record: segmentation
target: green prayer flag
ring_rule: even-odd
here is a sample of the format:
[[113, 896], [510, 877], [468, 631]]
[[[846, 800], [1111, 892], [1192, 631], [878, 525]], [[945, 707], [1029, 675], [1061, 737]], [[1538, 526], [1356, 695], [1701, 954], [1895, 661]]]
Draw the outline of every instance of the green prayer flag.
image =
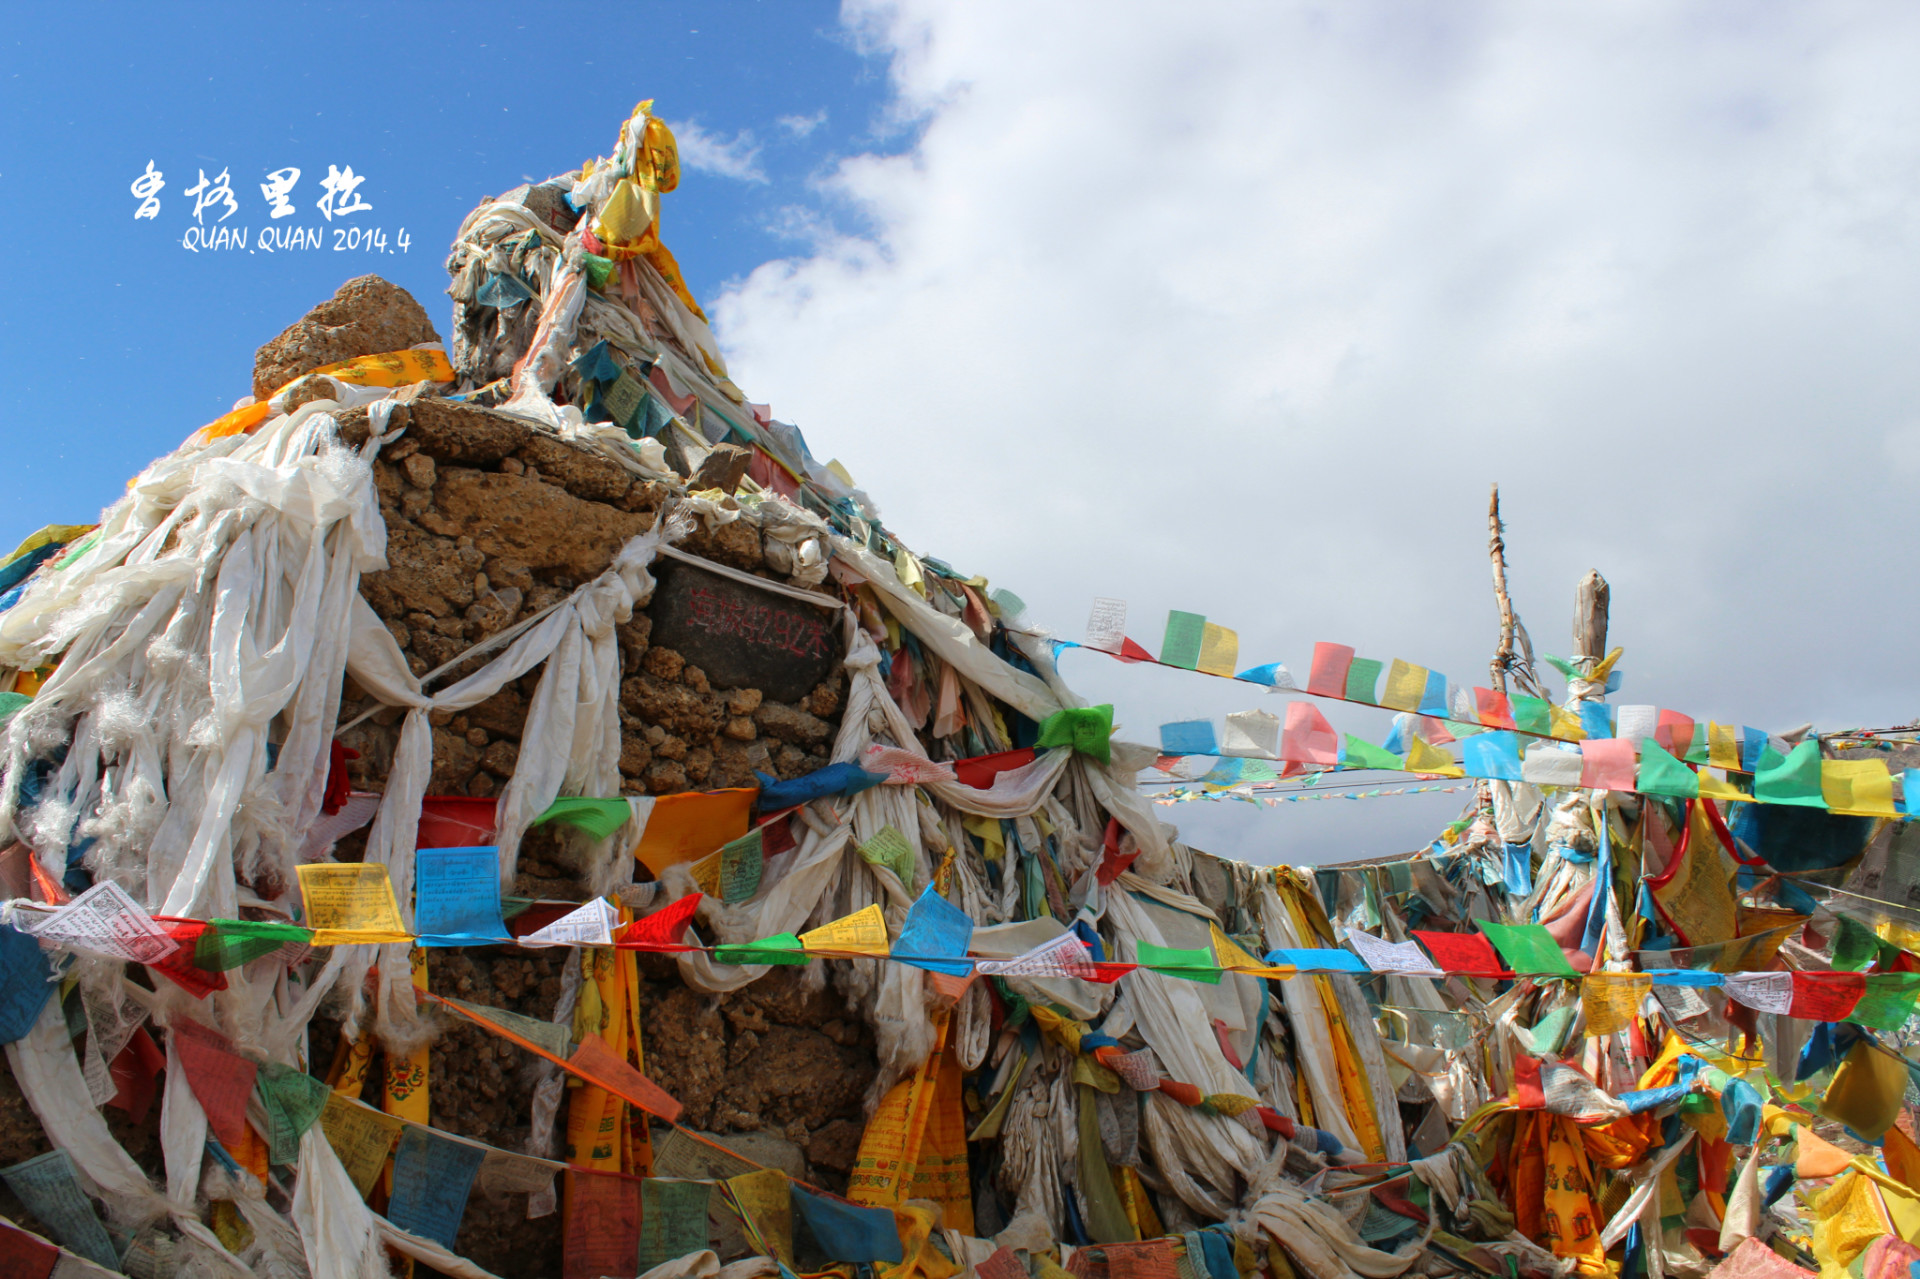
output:
[[597, 291], [603, 291], [612, 275], [616, 264], [609, 258], [582, 252], [581, 263], [587, 277], [589, 287]]
[[638, 1272], [643, 1273], [665, 1263], [698, 1251], [707, 1245], [709, 1232], [709, 1201], [714, 1192], [712, 1184], [703, 1180], [680, 1180], [652, 1177], [642, 1181], [641, 1227], [638, 1248]]
[[759, 889], [764, 868], [763, 831], [756, 828], [746, 835], [723, 846], [720, 851], [719, 895], [727, 904], [749, 900]]
[[536, 826], [551, 820], [564, 821], [581, 829], [596, 839], [607, 839], [631, 818], [631, 808], [624, 798], [563, 797], [557, 799], [530, 824]]
[[19, 710], [30, 703], [32, 698], [27, 695], [12, 691], [0, 692], [0, 727], [4, 727]]
[[324, 1081], [294, 1067], [269, 1062], [261, 1065], [255, 1077], [255, 1085], [268, 1119], [269, 1162], [276, 1165], [292, 1165], [298, 1161], [300, 1137], [320, 1118], [331, 1091]]
[[1163, 664], [1196, 670], [1205, 633], [1205, 619], [1203, 615], [1170, 610], [1166, 626], [1160, 659]]
[[498, 1007], [450, 998], [449, 1001], [507, 1029], [539, 1046], [555, 1056], [564, 1058], [570, 1056], [574, 1047], [571, 1021], [559, 1023], [544, 1020]]
[[1892, 1031], [1902, 1028], [1916, 1013], [1916, 1000], [1920, 1000], [1920, 974], [1902, 973], [1898, 974], [1870, 974], [1865, 977], [1866, 989], [1859, 1001], [1846, 1016], [1846, 1020], [1877, 1030]]
[[1395, 771], [1405, 771], [1405, 761], [1403, 757], [1348, 733], [1345, 737], [1345, 748], [1341, 766], [1348, 769], [1371, 769]]
[[1835, 971], [1862, 971], [1879, 956], [1881, 942], [1874, 932], [1858, 921], [1848, 916], [1840, 915], [1837, 919], [1837, 928], [1832, 948], [1831, 965]]
[[1036, 745], [1042, 749], [1069, 745], [1077, 752], [1106, 763], [1110, 761], [1110, 740], [1113, 729], [1113, 705], [1106, 704], [1088, 708], [1068, 708], [1054, 713], [1040, 723]]
[[1683, 756], [1688, 762], [1702, 765], [1711, 765], [1708, 725], [1701, 723], [1694, 723], [1691, 740]]
[[1821, 783], [1821, 756], [1817, 741], [1809, 740], [1799, 744], [1777, 765], [1770, 767], [1764, 753], [1754, 780], [1754, 796], [1760, 802], [1826, 808]]
[[1546, 699], [1516, 694], [1510, 697], [1510, 705], [1516, 729], [1520, 731], [1545, 736], [1551, 735], [1552, 728], [1551, 705]]
[[1344, 696], [1346, 700], [1372, 705], [1378, 705], [1376, 690], [1383, 665], [1380, 660], [1354, 657], [1348, 668]]
[[1639, 793], [1680, 798], [1698, 798], [1699, 780], [1696, 773], [1665, 750], [1652, 738], [1646, 738], [1639, 745], [1640, 757], [1635, 787]]
[[1578, 972], [1569, 964], [1558, 944], [1545, 927], [1537, 924], [1507, 925], [1476, 919], [1476, 924], [1492, 942], [1515, 974], [1569, 978], [1579, 976]]
[[1136, 962], [1143, 967], [1168, 975], [1209, 984], [1219, 984], [1222, 974], [1216, 958], [1208, 948], [1186, 949], [1160, 946], [1140, 940], [1136, 945]]
[[313, 934], [308, 928], [288, 923], [216, 919], [196, 938], [193, 959], [195, 967], [212, 972], [225, 972], [271, 953], [288, 943], [305, 944]]
[[911, 888], [914, 871], [914, 851], [905, 836], [889, 823], [859, 846], [858, 850], [863, 859], [872, 864], [890, 869], [903, 886]]
[[738, 945], [716, 947], [712, 954], [715, 962], [731, 964], [791, 965], [804, 965], [809, 960], [798, 937], [790, 932]]

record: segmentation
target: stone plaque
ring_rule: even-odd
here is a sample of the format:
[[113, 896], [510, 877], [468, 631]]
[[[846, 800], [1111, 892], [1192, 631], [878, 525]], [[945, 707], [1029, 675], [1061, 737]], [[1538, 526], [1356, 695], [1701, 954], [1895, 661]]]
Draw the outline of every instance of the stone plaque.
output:
[[653, 620], [651, 643], [673, 649], [704, 672], [713, 688], [758, 688], [771, 701], [794, 703], [823, 681], [842, 657], [837, 613], [741, 583], [681, 562], [665, 562], [655, 569], [659, 584], [648, 610]]

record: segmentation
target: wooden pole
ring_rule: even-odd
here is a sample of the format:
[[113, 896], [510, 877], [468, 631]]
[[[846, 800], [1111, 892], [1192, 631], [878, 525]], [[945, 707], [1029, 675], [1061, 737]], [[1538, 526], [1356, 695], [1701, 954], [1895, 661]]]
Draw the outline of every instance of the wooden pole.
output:
[[1575, 659], [1584, 663], [1582, 669], [1588, 671], [1605, 656], [1609, 621], [1610, 586], [1597, 570], [1590, 570], [1578, 585], [1572, 635]]
[[1489, 509], [1489, 549], [1494, 590], [1500, 615], [1500, 641], [1490, 665], [1490, 677], [1493, 689], [1504, 695], [1508, 692], [1507, 673], [1512, 664], [1514, 647], [1515, 619], [1506, 581], [1502, 524], [1500, 519], [1498, 486], [1496, 482], [1491, 489]]

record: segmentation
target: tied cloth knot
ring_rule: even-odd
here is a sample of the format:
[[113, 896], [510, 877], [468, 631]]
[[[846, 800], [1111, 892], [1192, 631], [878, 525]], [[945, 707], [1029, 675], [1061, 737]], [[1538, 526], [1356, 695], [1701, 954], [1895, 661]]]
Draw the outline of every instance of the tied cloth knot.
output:
[[1111, 759], [1110, 739], [1113, 729], [1113, 705], [1106, 704], [1096, 707], [1063, 709], [1047, 717], [1039, 726], [1038, 747], [1045, 748], [1068, 746], [1103, 763], [1109, 763]]

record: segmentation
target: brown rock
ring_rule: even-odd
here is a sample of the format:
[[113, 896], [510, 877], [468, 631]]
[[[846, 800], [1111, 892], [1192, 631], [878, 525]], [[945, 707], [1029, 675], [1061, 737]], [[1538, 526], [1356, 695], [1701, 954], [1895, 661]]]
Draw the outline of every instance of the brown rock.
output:
[[738, 715], [729, 719], [723, 730], [727, 737], [737, 741], [745, 742], [754, 740], [758, 734], [755, 722], [750, 716]]
[[643, 667], [647, 673], [665, 680], [677, 679], [685, 665], [684, 658], [675, 650], [664, 648], [653, 648], [644, 656]]
[[517, 560], [536, 573], [547, 569], [584, 583], [605, 570], [624, 542], [649, 527], [648, 518], [577, 498], [562, 489], [517, 476], [444, 466], [435, 489], [435, 504], [447, 523], [463, 532], [485, 556]]
[[696, 491], [719, 489], [729, 494], [734, 494], [752, 462], [752, 452], [749, 448], [724, 443], [715, 446], [701, 464], [689, 484], [689, 488]]
[[472, 576], [453, 541], [402, 526], [389, 529], [387, 556], [390, 567], [384, 571], [368, 574], [363, 579], [363, 594], [383, 618], [405, 613], [445, 618], [473, 603]]
[[469, 723], [497, 736], [517, 737], [522, 730], [528, 709], [527, 700], [510, 685], [487, 700], [469, 709], [466, 713]]
[[806, 1147], [806, 1157], [814, 1167], [830, 1169], [844, 1173], [851, 1170], [857, 1157], [863, 1130], [860, 1124], [844, 1119], [836, 1119], [813, 1133]]
[[497, 557], [486, 561], [486, 571], [490, 584], [497, 589], [515, 588], [524, 594], [532, 590], [534, 583], [532, 572], [526, 564], [517, 560]]
[[699, 693], [680, 684], [670, 683], [650, 675], [639, 675], [622, 683], [622, 705], [648, 723], [663, 726], [670, 732], [692, 741], [706, 742], [719, 732], [726, 718], [717, 695]]
[[705, 748], [694, 748], [687, 753], [683, 766], [689, 780], [696, 784], [705, 783], [708, 779], [714, 760], [713, 752]]
[[503, 778], [511, 777], [517, 765], [518, 743], [511, 741], [496, 741], [486, 746], [480, 757], [479, 765], [489, 772]]
[[618, 502], [633, 486], [635, 477], [611, 459], [546, 435], [535, 434], [530, 436], [518, 451], [517, 457], [529, 467], [537, 467], [544, 481], [558, 484], [577, 497], [598, 502]]
[[623, 738], [622, 748], [618, 764], [620, 772], [627, 777], [644, 777], [652, 761], [651, 750], [643, 739], [629, 736]]
[[419, 489], [431, 489], [434, 485], [436, 474], [434, 461], [431, 457], [417, 452], [405, 458], [401, 464], [401, 468], [410, 484]]
[[436, 730], [433, 734], [433, 772], [427, 792], [437, 794], [462, 794], [467, 792], [467, 784], [480, 762], [480, 752], [461, 735], [448, 731]]
[[815, 688], [809, 696], [805, 704], [807, 709], [817, 716], [826, 717], [838, 714], [845, 698], [841, 679], [835, 678], [824, 682]]
[[754, 718], [762, 733], [779, 741], [798, 745], [816, 745], [826, 742], [833, 732], [832, 725], [807, 711], [775, 702], [765, 702], [754, 713]]
[[647, 786], [652, 793], [659, 794], [670, 793], [687, 789], [687, 779], [683, 768], [679, 763], [663, 760], [654, 762], [647, 770], [646, 778]]
[[689, 552], [729, 566], [749, 571], [761, 568], [764, 564], [759, 529], [742, 517], [720, 526], [710, 534], [699, 528], [683, 542], [683, 546]]
[[425, 310], [407, 291], [373, 274], [346, 281], [333, 296], [257, 351], [253, 380], [254, 394], [263, 401], [288, 382], [315, 369], [359, 356], [407, 349], [439, 338]]
[[726, 702], [729, 713], [736, 716], [750, 716], [764, 701], [762, 690], [752, 688], [739, 688], [726, 693]]

